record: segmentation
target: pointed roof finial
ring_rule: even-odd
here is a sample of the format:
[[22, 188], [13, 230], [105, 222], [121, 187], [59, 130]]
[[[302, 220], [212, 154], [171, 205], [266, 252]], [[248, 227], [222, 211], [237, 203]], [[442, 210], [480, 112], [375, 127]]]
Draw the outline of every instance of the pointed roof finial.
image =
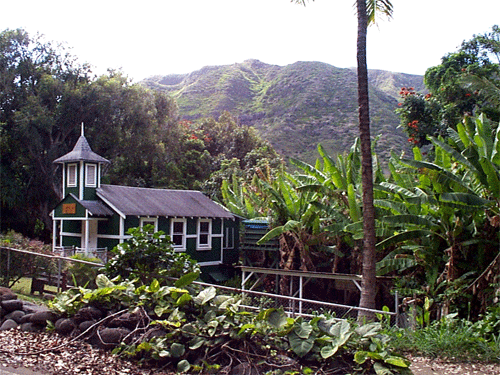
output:
[[84, 124], [82, 121], [81, 126], [81, 136], [84, 136]]

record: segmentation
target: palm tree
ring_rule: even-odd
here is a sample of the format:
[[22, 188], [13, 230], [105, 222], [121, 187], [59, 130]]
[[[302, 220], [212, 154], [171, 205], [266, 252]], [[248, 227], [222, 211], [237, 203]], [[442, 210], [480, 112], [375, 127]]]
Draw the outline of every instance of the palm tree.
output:
[[[375, 228], [375, 211], [373, 203], [373, 177], [370, 130], [368, 75], [366, 56], [366, 41], [368, 25], [374, 24], [380, 14], [391, 18], [393, 7], [389, 0], [356, 0], [358, 25], [357, 52], [358, 98], [359, 123], [362, 163], [363, 209], [363, 228], [364, 232], [363, 251], [363, 278], [361, 295], [359, 307], [366, 309], [375, 309], [376, 281], [376, 268], [375, 247], [376, 243]], [[359, 310], [358, 320], [372, 319], [375, 315], [367, 310]], [[296, 3], [305, 5], [306, 0], [295, 0]]]

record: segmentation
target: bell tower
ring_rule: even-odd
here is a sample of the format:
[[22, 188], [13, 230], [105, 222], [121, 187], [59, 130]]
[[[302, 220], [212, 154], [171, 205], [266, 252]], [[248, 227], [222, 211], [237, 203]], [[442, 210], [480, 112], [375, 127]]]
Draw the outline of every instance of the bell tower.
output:
[[92, 151], [90, 146], [84, 135], [84, 126], [82, 122], [81, 134], [72, 151], [54, 160], [54, 163], [58, 163], [63, 165], [62, 191], [64, 197], [71, 193], [80, 200], [96, 200], [96, 189], [100, 187], [101, 173], [105, 164], [110, 164], [109, 160], [102, 157]]

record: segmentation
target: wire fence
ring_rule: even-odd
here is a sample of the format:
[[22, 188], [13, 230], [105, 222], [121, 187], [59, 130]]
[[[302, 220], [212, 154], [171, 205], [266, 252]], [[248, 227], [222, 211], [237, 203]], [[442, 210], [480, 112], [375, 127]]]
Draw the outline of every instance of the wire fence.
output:
[[[59, 255], [37, 253], [13, 248], [0, 247], [0, 279], [5, 286], [5, 280], [16, 278], [27, 277], [32, 279], [31, 292], [37, 291], [41, 293], [45, 292], [43, 285], [50, 285], [54, 287], [58, 293], [69, 287], [79, 285], [77, 278], [81, 276], [87, 279], [92, 278], [92, 272], [96, 277], [99, 270], [105, 264], [91, 262], [79, 259], [74, 259]], [[358, 307], [292, 296], [286, 296], [278, 294], [218, 285], [195, 281], [194, 284], [204, 287], [214, 287], [223, 293], [231, 293], [242, 297], [241, 307], [247, 310], [259, 311], [271, 308], [281, 308], [288, 315], [292, 317], [302, 316], [311, 317], [321, 314], [328, 314], [338, 318], [356, 318], [359, 310], [364, 310], [387, 317], [393, 325], [399, 325], [398, 298], [396, 294], [395, 311], [389, 311], [365, 309]], [[37, 282], [43, 284], [42, 288], [32, 288]], [[72, 268], [73, 277], [68, 277], [68, 272]], [[85, 274], [80, 276], [78, 272]]]

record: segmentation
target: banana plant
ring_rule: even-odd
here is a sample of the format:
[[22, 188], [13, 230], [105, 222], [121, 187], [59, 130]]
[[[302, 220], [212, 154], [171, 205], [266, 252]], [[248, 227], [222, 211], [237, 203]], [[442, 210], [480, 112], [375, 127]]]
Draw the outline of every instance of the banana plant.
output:
[[[381, 272], [394, 270], [398, 263], [402, 266], [412, 266], [419, 264], [432, 269], [441, 268], [441, 274], [437, 282], [444, 280], [450, 285], [461, 276], [474, 269], [481, 272], [497, 254], [499, 240], [498, 227], [500, 223], [500, 136], [498, 125], [494, 126], [482, 115], [474, 119], [466, 117], [456, 130], [449, 129], [448, 143], [440, 138], [428, 137], [434, 148], [434, 161], [424, 161], [419, 149], [415, 147], [413, 159], [393, 159], [391, 165], [393, 181], [387, 181], [377, 185], [377, 189], [388, 194], [388, 199], [383, 199], [375, 202], [376, 206], [387, 212], [379, 219], [394, 233], [376, 245], [379, 250], [398, 247], [378, 265]], [[405, 247], [414, 251], [402, 257]]]

